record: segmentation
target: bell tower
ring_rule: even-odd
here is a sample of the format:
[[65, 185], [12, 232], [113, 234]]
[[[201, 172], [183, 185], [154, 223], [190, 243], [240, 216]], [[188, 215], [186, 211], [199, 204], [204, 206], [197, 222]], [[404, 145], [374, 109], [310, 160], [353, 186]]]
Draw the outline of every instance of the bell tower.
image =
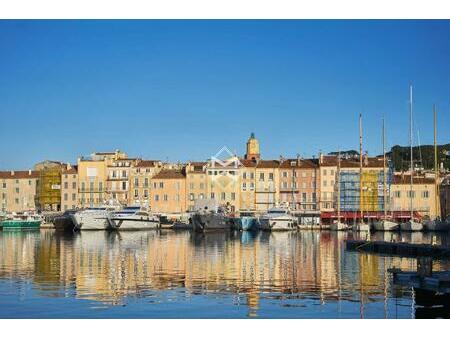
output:
[[259, 142], [255, 137], [254, 133], [252, 132], [250, 137], [248, 141], [247, 140], [247, 145], [245, 159], [254, 160], [259, 160], [260, 158], [260, 151]]

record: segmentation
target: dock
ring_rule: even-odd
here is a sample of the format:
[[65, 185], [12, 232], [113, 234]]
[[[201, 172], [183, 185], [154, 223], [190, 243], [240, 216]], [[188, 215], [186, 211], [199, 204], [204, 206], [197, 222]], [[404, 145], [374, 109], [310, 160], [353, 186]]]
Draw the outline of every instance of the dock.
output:
[[417, 244], [398, 242], [372, 241], [360, 240], [348, 240], [345, 242], [346, 246], [346, 250], [353, 251], [360, 251], [391, 255], [414, 258], [421, 257], [444, 258], [450, 258], [450, 247], [446, 246], [426, 244]]

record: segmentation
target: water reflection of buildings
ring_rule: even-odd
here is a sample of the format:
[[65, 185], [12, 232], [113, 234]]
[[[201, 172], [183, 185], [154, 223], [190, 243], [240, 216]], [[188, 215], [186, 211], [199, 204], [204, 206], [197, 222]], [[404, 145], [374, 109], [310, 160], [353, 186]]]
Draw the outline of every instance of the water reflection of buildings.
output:
[[0, 233], [0, 277], [32, 278], [36, 290], [51, 296], [60, 296], [62, 290], [74, 292], [76, 297], [101, 301], [112, 304], [120, 304], [125, 296], [152, 297], [159, 290], [186, 289], [187, 294], [231, 294], [249, 307], [249, 315], [256, 315], [262, 299], [270, 297], [289, 300], [300, 298], [307, 298], [320, 303], [343, 300], [352, 300], [364, 304], [387, 297], [387, 280], [385, 276], [387, 268], [393, 266], [405, 269], [416, 269], [415, 260], [392, 258], [345, 252], [343, 240], [347, 234], [323, 232], [237, 234], [227, 233], [194, 234], [187, 232], [125, 232], [119, 233], [87, 232], [67, 237], [59, 236], [50, 231], [38, 233]]

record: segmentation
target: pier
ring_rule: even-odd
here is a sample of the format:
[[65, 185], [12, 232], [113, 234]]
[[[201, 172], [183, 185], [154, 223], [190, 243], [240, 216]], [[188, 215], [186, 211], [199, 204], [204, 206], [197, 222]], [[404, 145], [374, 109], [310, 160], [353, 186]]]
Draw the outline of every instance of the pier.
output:
[[450, 247], [448, 246], [425, 244], [419, 244], [396, 242], [375, 241], [357, 240], [348, 240], [345, 242], [346, 250], [353, 251], [360, 251], [391, 255], [415, 258], [422, 256], [422, 257], [445, 258], [450, 258]]

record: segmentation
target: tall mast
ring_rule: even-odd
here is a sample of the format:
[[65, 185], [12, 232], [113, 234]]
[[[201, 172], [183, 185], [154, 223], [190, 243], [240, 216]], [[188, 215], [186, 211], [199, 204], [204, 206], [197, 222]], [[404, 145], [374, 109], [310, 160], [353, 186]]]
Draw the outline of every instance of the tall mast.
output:
[[338, 152], [338, 158], [337, 177], [337, 188], [338, 186], [337, 193], [337, 211], [338, 225], [340, 222], [340, 149]]
[[385, 121], [383, 117], [382, 124], [382, 134], [383, 154], [383, 189], [384, 209], [384, 219], [386, 219], [387, 213], [386, 204], [387, 206], [387, 191], [386, 187], [387, 183], [386, 164], [386, 159], [385, 140]]
[[410, 87], [410, 135], [409, 133], [410, 139], [410, 216], [411, 222], [413, 219], [413, 167], [413, 148], [412, 144], [413, 132], [413, 89], [411, 84]]
[[434, 158], [435, 180], [435, 217], [437, 218], [441, 216], [440, 205], [439, 182], [438, 184], [439, 178], [438, 161], [437, 140], [437, 113], [435, 105], [433, 105], [434, 117]]
[[360, 134], [359, 138], [360, 144], [360, 183], [359, 181], [360, 189], [360, 210], [361, 224], [363, 221], [363, 201], [362, 190], [363, 192], [362, 185], [362, 166], [363, 168], [362, 153], [363, 149], [362, 144], [362, 115], [360, 112], [359, 119], [359, 130]]

